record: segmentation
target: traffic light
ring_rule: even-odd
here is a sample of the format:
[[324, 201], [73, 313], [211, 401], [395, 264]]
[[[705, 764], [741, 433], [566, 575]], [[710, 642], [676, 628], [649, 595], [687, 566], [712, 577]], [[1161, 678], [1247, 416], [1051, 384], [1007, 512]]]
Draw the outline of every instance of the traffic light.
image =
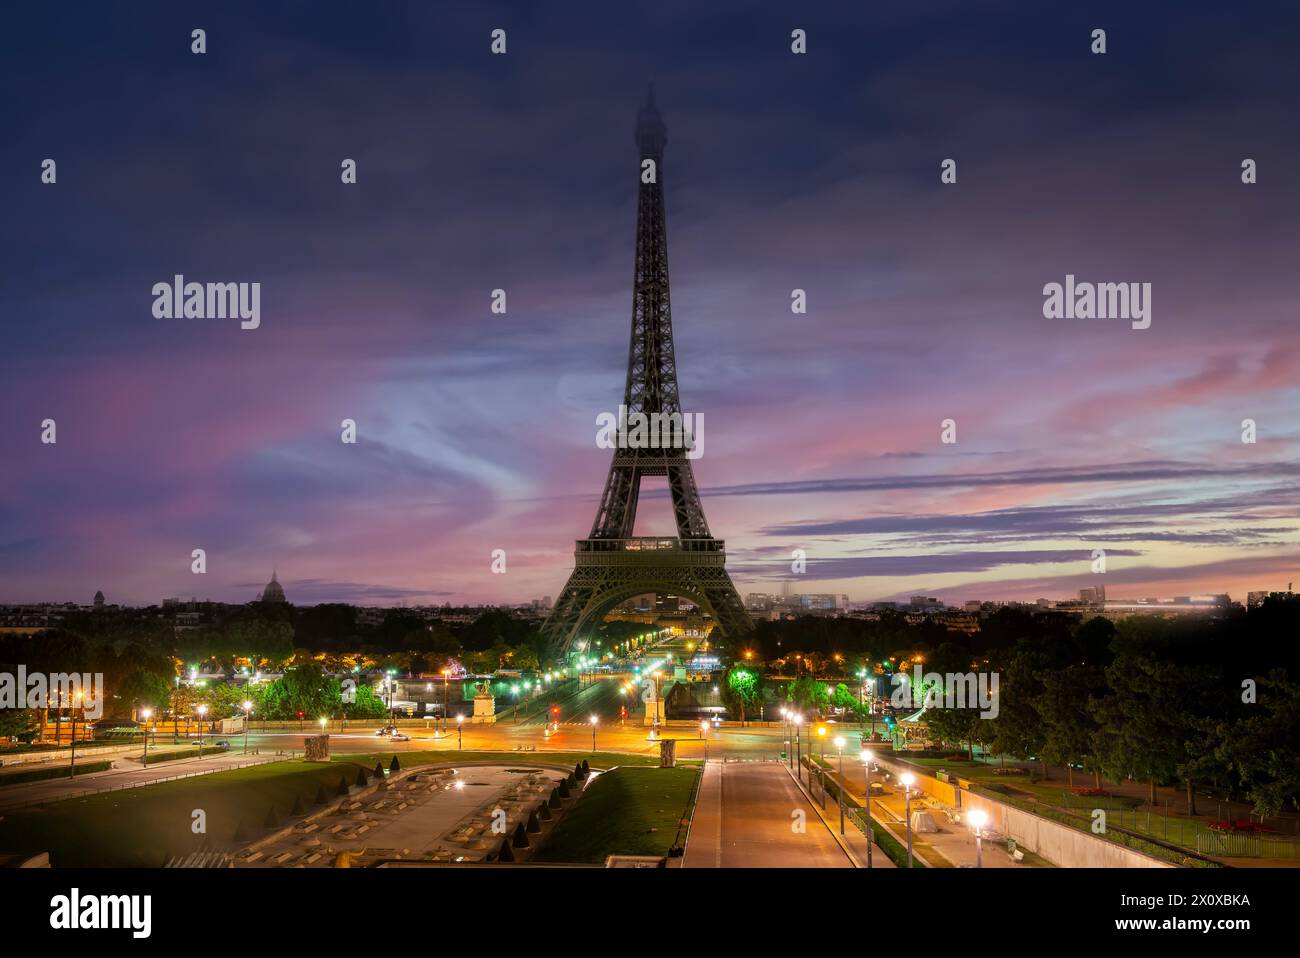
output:
[[557, 705], [553, 705], [551, 708], [551, 712], [552, 716], [558, 717], [561, 708]]

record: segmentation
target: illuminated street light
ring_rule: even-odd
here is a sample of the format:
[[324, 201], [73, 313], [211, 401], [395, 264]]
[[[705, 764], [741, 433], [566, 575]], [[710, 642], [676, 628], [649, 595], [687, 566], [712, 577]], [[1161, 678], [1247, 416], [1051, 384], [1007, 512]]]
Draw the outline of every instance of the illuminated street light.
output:
[[802, 720], [802, 716], [795, 712], [791, 717], [794, 736], [795, 752], [794, 756], [797, 781], [802, 781], [802, 773], [801, 736], [800, 727]]
[[839, 759], [839, 771], [838, 769], [839, 780], [837, 784], [837, 793], [839, 802], [840, 824], [840, 834], [844, 836], [844, 806], [843, 797], [845, 782], [843, 771], [843, 750], [845, 743], [845, 738], [838, 736], [832, 741], [837, 750]]
[[871, 825], [871, 804], [870, 781], [871, 764], [873, 759], [873, 754], [870, 749], [864, 748], [860, 752], [860, 759], [864, 766], [866, 795], [865, 800], [865, 823], [867, 827], [867, 856], [868, 868], [872, 868], [872, 855], [873, 835]]
[[590, 718], [590, 722], [592, 727], [592, 750], [594, 755], [596, 749], [596, 736], [598, 720], [597, 716], [593, 714]]
[[198, 749], [198, 757], [202, 759], [203, 733], [203, 722], [208, 711], [208, 706], [205, 704], [201, 704], [196, 708], [200, 718], [199, 728]]
[[909, 868], [913, 868], [912, 833], [912, 825], [910, 809], [910, 789], [915, 780], [914, 775], [909, 772], [904, 772], [899, 779], [905, 788], [906, 813], [907, 821], [907, 841], [908, 863]]
[[977, 868], [982, 868], [982, 830], [987, 821], [988, 816], [982, 809], [972, 809], [967, 815], [968, 821], [974, 826], [977, 849]]
[[140, 713], [142, 719], [146, 723], [143, 728], [144, 747], [143, 756], [143, 764], [147, 765], [148, 735], [148, 726], [147, 724], [153, 713], [151, 708], [146, 707]]

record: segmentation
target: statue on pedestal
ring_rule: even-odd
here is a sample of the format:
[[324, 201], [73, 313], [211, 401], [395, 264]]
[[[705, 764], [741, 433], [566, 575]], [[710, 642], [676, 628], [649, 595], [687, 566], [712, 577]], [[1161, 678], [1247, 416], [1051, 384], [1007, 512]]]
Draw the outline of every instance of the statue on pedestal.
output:
[[476, 693], [474, 699], [474, 709], [472, 723], [495, 723], [495, 701], [490, 689], [490, 680], [485, 679], [476, 686]]

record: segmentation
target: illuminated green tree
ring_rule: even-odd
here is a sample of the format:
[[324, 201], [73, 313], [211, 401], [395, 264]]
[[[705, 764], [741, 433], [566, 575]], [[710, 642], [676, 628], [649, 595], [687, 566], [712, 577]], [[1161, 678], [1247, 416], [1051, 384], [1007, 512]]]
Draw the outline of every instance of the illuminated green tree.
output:
[[724, 701], [729, 709], [737, 713], [741, 722], [745, 722], [746, 710], [754, 711], [761, 703], [762, 687], [762, 677], [756, 668], [738, 665], [732, 667], [727, 674], [723, 692]]

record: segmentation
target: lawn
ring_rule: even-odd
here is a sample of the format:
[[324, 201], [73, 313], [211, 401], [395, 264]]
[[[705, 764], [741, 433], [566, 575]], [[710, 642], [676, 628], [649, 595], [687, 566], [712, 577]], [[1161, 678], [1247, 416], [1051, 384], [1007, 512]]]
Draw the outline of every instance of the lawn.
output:
[[532, 860], [544, 862], [602, 864], [610, 854], [663, 855], [684, 836], [683, 820], [689, 818], [700, 771], [690, 766], [670, 769], [621, 768], [601, 775], [589, 785], [576, 805], [564, 815], [549, 838]]
[[[241, 821], [250, 839], [262, 834], [269, 810], [274, 806], [280, 818], [286, 817], [297, 798], [309, 809], [322, 783], [332, 793], [344, 771], [350, 784], [355, 781], [358, 766], [340, 761], [329, 765], [292, 761], [266, 764], [54, 803], [46, 806], [15, 811], [0, 818], [0, 850], [31, 853], [48, 851], [55, 867], [85, 866], [154, 867], [164, 864], [170, 857], [202, 849], [230, 847]], [[194, 810], [206, 813], [206, 835], [195, 835], [190, 828]]]

